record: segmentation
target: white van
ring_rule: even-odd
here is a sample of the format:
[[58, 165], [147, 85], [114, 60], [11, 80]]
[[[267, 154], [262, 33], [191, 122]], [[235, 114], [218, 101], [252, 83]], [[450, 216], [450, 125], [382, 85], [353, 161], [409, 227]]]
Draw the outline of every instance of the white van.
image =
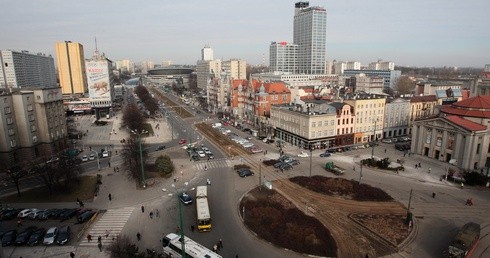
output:
[[212, 128], [217, 128], [222, 127], [222, 124], [220, 123], [214, 123], [213, 125], [212, 123]]

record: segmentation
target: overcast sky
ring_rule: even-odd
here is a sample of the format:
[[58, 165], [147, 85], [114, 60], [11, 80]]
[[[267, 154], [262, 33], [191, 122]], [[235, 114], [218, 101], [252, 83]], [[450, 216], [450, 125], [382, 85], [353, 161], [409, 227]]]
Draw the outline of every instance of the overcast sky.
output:
[[[41, 52], [54, 55], [54, 42], [69, 40], [83, 44], [86, 57], [90, 57], [95, 49], [95, 36], [100, 50], [111, 60], [129, 59], [135, 62], [150, 60], [160, 64], [163, 60], [171, 60], [176, 64], [195, 64], [200, 57], [200, 50], [206, 43], [213, 47], [215, 59], [241, 58], [252, 64], [268, 64], [269, 55], [268, 50], [271, 41], [292, 41], [294, 6], [295, 0], [179, 0], [175, 1], [161, 0], [130, 1], [118, 0], [85, 0], [81, 1], [65, 0], [2, 0], [0, 20], [0, 49], [27, 50], [34, 53]], [[482, 67], [490, 62], [490, 0], [343, 0], [310, 1], [310, 6], [324, 6], [327, 10], [327, 60], [359, 61], [364, 64], [380, 59], [392, 61], [397, 65], [424, 66], [465, 66]]]

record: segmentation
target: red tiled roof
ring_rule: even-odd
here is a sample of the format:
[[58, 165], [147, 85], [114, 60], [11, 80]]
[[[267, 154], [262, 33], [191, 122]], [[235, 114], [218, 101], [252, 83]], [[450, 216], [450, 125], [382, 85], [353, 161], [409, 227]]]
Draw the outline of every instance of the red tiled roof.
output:
[[487, 127], [485, 126], [471, 121], [455, 115], [449, 115], [451, 116], [446, 116], [445, 119], [449, 121], [470, 131], [483, 131], [487, 129]]
[[437, 99], [435, 95], [428, 95], [426, 96], [413, 96], [410, 100], [411, 103], [418, 102], [422, 102], [437, 101]]
[[247, 86], [248, 82], [248, 81], [244, 79], [242, 80], [234, 80], [232, 81], [232, 85], [233, 89], [238, 89], [238, 87], [240, 84], [245, 87]]
[[443, 113], [462, 116], [485, 118], [490, 118], [490, 95], [484, 95], [482, 96], [478, 96], [454, 103], [449, 106], [445, 106], [441, 108], [441, 112]]
[[289, 93], [290, 91], [283, 82], [275, 82], [271, 83], [264, 83], [265, 91], [268, 93], [273, 93], [271, 92], [280, 93]]

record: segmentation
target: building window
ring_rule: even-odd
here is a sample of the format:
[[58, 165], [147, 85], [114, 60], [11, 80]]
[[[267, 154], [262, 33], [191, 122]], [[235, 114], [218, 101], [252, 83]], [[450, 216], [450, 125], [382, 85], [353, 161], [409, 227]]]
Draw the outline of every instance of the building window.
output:
[[6, 120], [7, 124], [10, 125], [13, 123], [13, 119], [11, 117], [7, 117]]
[[30, 103], [28, 106], [27, 104], [27, 109], [28, 111], [32, 111], [33, 109], [32, 105]]
[[480, 152], [481, 144], [479, 144], [477, 145], [476, 154], [480, 154]]
[[10, 107], [6, 107], [4, 108], [5, 114], [10, 114], [11, 112], [11, 111]]
[[36, 130], [36, 126], [34, 125], [29, 126], [31, 127], [31, 132], [35, 132]]
[[37, 136], [33, 136], [32, 138], [32, 142], [35, 143], [38, 141]]
[[316, 127], [316, 122], [312, 122], [312, 127]]
[[16, 140], [15, 139], [11, 139], [10, 141], [10, 145], [12, 148], [17, 146]]
[[8, 130], [8, 134], [11, 136], [15, 134], [15, 130], [13, 128], [9, 128]]

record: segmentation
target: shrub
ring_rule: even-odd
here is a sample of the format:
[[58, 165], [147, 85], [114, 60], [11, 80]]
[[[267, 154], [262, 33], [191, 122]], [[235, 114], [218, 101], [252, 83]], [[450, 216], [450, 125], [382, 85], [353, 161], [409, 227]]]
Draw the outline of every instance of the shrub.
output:
[[469, 185], [485, 186], [489, 179], [487, 176], [477, 172], [468, 172], [470, 173], [465, 173], [463, 177], [464, 177], [466, 184]]

